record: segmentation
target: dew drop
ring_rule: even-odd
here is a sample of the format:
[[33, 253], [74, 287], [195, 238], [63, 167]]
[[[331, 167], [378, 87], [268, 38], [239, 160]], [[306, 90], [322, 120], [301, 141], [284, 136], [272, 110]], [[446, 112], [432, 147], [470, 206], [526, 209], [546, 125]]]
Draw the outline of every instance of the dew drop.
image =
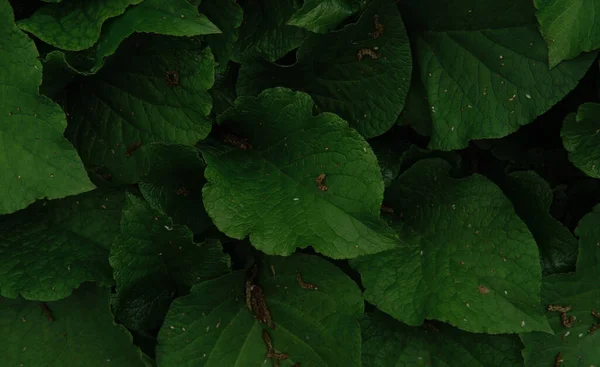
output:
[[525, 326], [525, 322], [523, 319], [521, 322], [521, 328], [524, 328]]
[[531, 99], [531, 95], [527, 94], [526, 95], [525, 94], [526, 98]]

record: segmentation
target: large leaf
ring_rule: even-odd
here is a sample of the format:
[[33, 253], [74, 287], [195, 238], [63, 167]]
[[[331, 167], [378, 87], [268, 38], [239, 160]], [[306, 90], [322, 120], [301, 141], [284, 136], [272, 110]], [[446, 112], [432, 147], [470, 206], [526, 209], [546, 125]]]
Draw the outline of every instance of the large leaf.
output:
[[579, 223], [575, 231], [576, 235], [579, 237], [579, 256], [577, 262], [577, 269], [591, 268], [600, 266], [600, 205], [596, 205], [591, 212], [584, 216]]
[[561, 132], [564, 147], [569, 153], [569, 158], [574, 165], [589, 176], [600, 179], [600, 104], [594, 103], [585, 103], [579, 107], [577, 114], [570, 114], [565, 118]]
[[545, 112], [573, 89], [595, 58], [596, 54], [589, 54], [549, 70], [548, 61], [548, 48], [538, 31], [532, 1], [492, 0], [452, 0], [441, 2], [437, 0], [407, 0], [399, 3], [411, 34], [413, 48], [420, 78], [425, 88], [432, 124], [430, 148], [445, 150], [464, 148], [471, 139], [496, 138], [508, 135]]
[[303, 5], [302, 8], [295, 12], [289, 20], [287, 24], [301, 27], [313, 32], [320, 33], [326, 33], [337, 27], [342, 21], [358, 12], [366, 1], [362, 0], [306, 0]]
[[33, 34], [43, 41], [61, 49], [75, 51], [87, 49], [94, 45], [100, 36], [102, 25], [108, 19], [123, 14], [128, 6], [138, 4], [144, 0], [65, 0], [61, 3], [44, 5], [30, 17], [19, 22], [19, 26], [24, 30]]
[[549, 66], [553, 67], [565, 60], [574, 58], [583, 52], [589, 52], [600, 48], [600, 3], [596, 0], [535, 0], [534, 4], [537, 9], [536, 15], [540, 26], [540, 30], [549, 47]]
[[[309, 93], [320, 110], [338, 113], [367, 138], [382, 134], [394, 125], [404, 104], [410, 81], [412, 63], [409, 42], [401, 17], [393, 2], [386, 0], [375, 0], [368, 7], [357, 22], [347, 26], [341, 30], [322, 35], [313, 35], [304, 42], [298, 52], [298, 61], [292, 66], [280, 66], [263, 61], [245, 65], [241, 68], [237, 88], [239, 95], [255, 95], [268, 87], [283, 86]], [[377, 23], [383, 26], [383, 32], [377, 37], [373, 36]], [[360, 54], [365, 50], [371, 53], [372, 57]]]
[[229, 261], [218, 242], [199, 244], [193, 243], [193, 234], [187, 227], [173, 224], [171, 219], [154, 210], [144, 200], [129, 194], [121, 223], [121, 233], [115, 240], [111, 250], [110, 260], [117, 286], [117, 300], [115, 308], [118, 319], [123, 319], [126, 326], [135, 329], [153, 329], [160, 326], [172, 298], [178, 289], [185, 291], [194, 284], [207, 279], [217, 277], [229, 269]]
[[229, 110], [219, 117], [231, 129], [250, 141], [252, 148], [246, 150], [227, 146], [207, 145], [200, 149], [208, 166], [204, 174], [208, 182], [203, 191], [204, 206], [216, 226], [229, 237], [241, 239], [250, 234], [250, 240], [255, 247], [268, 254], [289, 255], [297, 248], [313, 246], [316, 251], [333, 258], [349, 258], [393, 248], [397, 237], [389, 227], [378, 218], [383, 195], [383, 184], [376, 158], [366, 141], [343, 120], [327, 112], [313, 117], [313, 103], [309, 95], [281, 88], [267, 89], [257, 97], [241, 97], [236, 100], [235, 108]]
[[80, 160], [72, 146], [62, 135], [67, 124], [63, 111], [49, 99], [39, 95], [38, 91], [42, 76], [41, 64], [33, 41], [20, 31], [14, 23], [12, 10], [7, 0], [0, 0], [0, 49], [2, 53], [0, 60], [0, 122], [0, 145], [2, 149], [0, 153], [0, 215], [14, 212], [26, 207], [37, 199], [47, 198], [55, 199], [91, 190], [94, 186], [89, 180]]
[[174, 223], [186, 225], [195, 233], [200, 233], [212, 225], [211, 221], [204, 209], [202, 201], [202, 188], [205, 184], [204, 173], [205, 166], [196, 148], [190, 146], [160, 144], [156, 143], [149, 147], [151, 151], [146, 158], [149, 163], [141, 165], [147, 167], [148, 171], [138, 184], [141, 192], [152, 208], [162, 212], [173, 219]]
[[122, 191], [95, 190], [91, 192], [65, 199], [47, 202], [43, 205], [37, 205], [3, 218], [0, 223], [0, 295], [11, 298], [21, 295], [27, 299], [49, 301], [64, 298], [85, 281], [95, 281], [105, 284], [112, 284], [112, 276], [108, 260], [108, 255], [113, 238], [118, 234], [124, 195]]
[[[290, 258], [268, 257], [259, 265], [259, 282], [264, 291], [265, 298], [275, 329], [271, 329], [255, 320], [245, 304], [244, 289], [245, 279], [244, 272], [239, 271], [215, 280], [207, 281], [194, 286], [190, 295], [174, 300], [158, 337], [157, 360], [160, 367], [180, 366], [211, 367], [248, 366], [263, 365], [267, 349], [262, 337], [263, 329], [268, 330], [275, 351], [288, 354], [289, 358], [280, 365], [289, 367], [297, 362], [302, 366], [360, 366], [360, 328], [358, 322], [363, 312], [363, 301], [358, 286], [339, 269], [324, 259], [314, 256], [296, 254]], [[303, 289], [297, 279], [299, 273], [304, 282], [314, 283], [318, 289]]]
[[243, 1], [241, 5], [243, 10], [244, 18], [242, 25], [239, 30], [239, 38], [234, 47], [233, 60], [240, 63], [259, 57], [274, 61], [282, 57], [299, 46], [306, 37], [308, 32], [303, 29], [285, 24], [298, 9], [297, 0], [253, 0], [251, 1]]
[[0, 298], [0, 351], [4, 366], [69, 367], [95, 367], [116, 366], [139, 367], [144, 366], [139, 348], [133, 345], [131, 334], [122, 326], [115, 324], [109, 309], [109, 289], [98, 287], [92, 284], [85, 284], [73, 293], [69, 298], [45, 304], [46, 309], [41, 308], [39, 302], [26, 301], [21, 299], [13, 300]]
[[191, 145], [207, 136], [211, 128], [211, 123], [207, 118], [212, 106], [211, 98], [207, 91], [212, 86], [214, 79], [214, 59], [209, 49], [202, 47], [200, 40], [140, 35], [126, 41], [111, 63], [94, 76], [89, 77], [69, 90], [68, 111], [71, 117], [66, 134], [77, 148], [84, 162], [89, 165], [104, 166], [113, 174], [113, 180], [124, 182], [137, 182], [134, 156], [138, 146], [154, 142], [178, 143]]
[[549, 212], [553, 198], [553, 193], [547, 182], [536, 173], [532, 171], [512, 172], [502, 186], [505, 193], [512, 202], [516, 212], [527, 225], [534, 237], [539, 247], [542, 266], [542, 271], [544, 275], [561, 272], [572, 271], [577, 259], [578, 243], [569, 230], [551, 216]]
[[353, 260], [353, 266], [359, 270], [366, 290], [365, 297], [383, 311], [410, 325], [420, 325], [424, 319], [435, 319], [447, 322], [464, 330], [494, 334], [536, 330], [545, 331], [549, 330], [540, 305], [541, 271], [536, 243], [526, 226], [515, 213], [512, 205], [497, 186], [482, 176], [476, 175], [462, 179], [453, 179], [448, 174], [451, 165], [441, 159], [426, 159], [418, 162], [399, 177], [386, 195], [386, 204], [391, 206], [402, 220], [396, 224], [402, 243], [392, 250]]
[[544, 278], [542, 290], [542, 298], [544, 306], [555, 305], [565, 307], [570, 305], [571, 309], [567, 314], [568, 318], [575, 317], [575, 321], [572, 327], [568, 328], [563, 325], [561, 313], [547, 311], [547, 319], [552, 328], [554, 335], [539, 332], [520, 334], [525, 347], [523, 354], [526, 366], [537, 367], [552, 366], [558, 359], [564, 361], [559, 365], [564, 367], [577, 366], [588, 366], [597, 365], [600, 360], [600, 340], [597, 333], [589, 332], [593, 325], [600, 323], [600, 320], [592, 315], [592, 311], [600, 311], [600, 268], [594, 267], [578, 269], [576, 273], [566, 274], [557, 274]]
[[363, 341], [362, 366], [367, 367], [429, 366], [436, 367], [461, 366], [478, 367], [496, 367], [523, 366], [523, 359], [521, 353], [522, 344], [516, 335], [491, 335], [467, 333], [444, 324], [429, 324], [427, 329], [410, 327], [394, 320], [381, 312], [376, 312], [365, 317], [361, 324]]
[[206, 41], [210, 46], [215, 58], [217, 66], [217, 71], [221, 72], [225, 71], [227, 64], [233, 52], [234, 45], [238, 38], [238, 29], [242, 23], [243, 13], [241, 7], [237, 4], [237, 0], [203, 0], [198, 8], [202, 13], [207, 15], [219, 28], [222, 32], [222, 34], [209, 35], [205, 37]]

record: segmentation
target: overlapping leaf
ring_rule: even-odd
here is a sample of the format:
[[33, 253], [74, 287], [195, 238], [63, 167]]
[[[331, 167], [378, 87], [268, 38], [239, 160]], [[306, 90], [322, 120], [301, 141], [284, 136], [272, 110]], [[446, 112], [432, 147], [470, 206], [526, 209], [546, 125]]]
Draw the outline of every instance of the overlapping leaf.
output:
[[[255, 247], [268, 254], [289, 255], [298, 248], [313, 246], [316, 251], [334, 258], [350, 258], [391, 248], [395, 245], [396, 235], [378, 216], [383, 195], [383, 184], [376, 158], [366, 141], [342, 119], [328, 112], [313, 117], [313, 103], [309, 95], [282, 88], [267, 89], [257, 97], [238, 97], [234, 108], [221, 115], [220, 120], [238, 136], [230, 142], [237, 140], [238, 147], [211, 144], [201, 148], [207, 167], [205, 174], [208, 183], [202, 192], [205, 208], [217, 227], [228, 236], [241, 239], [250, 234], [250, 240]], [[241, 139], [249, 139], [242, 145]]]
[[199, 233], [211, 226], [212, 222], [204, 210], [202, 199], [202, 188], [205, 184], [204, 173], [205, 166], [200, 157], [198, 150], [194, 147], [182, 145], [152, 144], [149, 148], [150, 152], [144, 152], [148, 162], [139, 165], [146, 168], [144, 176], [138, 184], [142, 194], [153, 209], [164, 213], [173, 219], [174, 223], [186, 225], [195, 233]]
[[538, 333], [526, 333], [520, 335], [525, 347], [523, 351], [526, 366], [539, 367], [551, 365], [558, 360], [562, 360], [561, 366], [589, 366], [597, 364], [600, 359], [600, 340], [596, 331], [592, 332], [593, 325], [600, 324], [600, 318], [592, 316], [592, 311], [600, 312], [600, 285], [598, 281], [600, 277], [600, 268], [593, 266], [591, 267], [579, 267], [576, 273], [552, 275], [544, 278], [542, 289], [542, 301], [545, 307], [552, 305], [565, 307], [570, 305], [570, 311], [566, 313], [566, 318], [575, 317], [573, 327], [566, 327], [562, 322], [561, 312], [555, 312], [547, 311], [546, 316], [554, 334]]
[[315, 0], [306, 0], [301, 8], [292, 15], [287, 24], [303, 28], [316, 33], [326, 33], [337, 27], [342, 21], [358, 12], [367, 1], [361, 0], [327, 0], [323, 1]]
[[112, 275], [108, 260], [108, 256], [113, 239], [119, 232], [119, 224], [125, 194], [121, 191], [96, 190], [91, 192], [30, 207], [0, 220], [0, 296], [15, 298], [20, 295], [26, 299], [52, 301], [66, 297], [84, 281], [94, 281], [104, 284], [112, 284]]
[[90, 284], [85, 284], [68, 298], [58, 301], [46, 303], [43, 310], [40, 303], [19, 299], [13, 300], [0, 298], [0, 351], [3, 363], [7, 366], [67, 367], [92, 367], [117, 366], [140, 367], [145, 366], [139, 348], [133, 345], [131, 334], [122, 326], [115, 324], [109, 309], [109, 289]]
[[217, 71], [221, 72], [225, 71], [227, 64], [233, 52], [234, 45], [238, 38], [238, 28], [241, 26], [243, 18], [243, 12], [236, 0], [203, 0], [199, 7], [200, 12], [207, 15], [219, 28], [223, 34], [208, 35], [204, 38], [210, 46], [215, 58]]
[[494, 334], [535, 330], [546, 331], [550, 330], [540, 305], [540, 293], [541, 271], [536, 243], [525, 225], [515, 213], [512, 205], [497, 186], [482, 176], [476, 175], [463, 179], [453, 179], [448, 174], [451, 165], [439, 159], [426, 159], [418, 162], [399, 177], [386, 195], [386, 204], [392, 206], [399, 219], [396, 225], [401, 242], [395, 249], [353, 260], [352, 264], [360, 273], [366, 290], [365, 297], [383, 311], [410, 325], [420, 325], [424, 319], [435, 319], [447, 322], [464, 330]]
[[123, 14], [128, 6], [140, 3], [144, 0], [91, 0], [87, 1], [71, 0], [65, 0], [59, 3], [44, 5], [30, 17], [19, 22], [19, 26], [24, 30], [33, 34], [43, 41], [61, 49], [75, 51], [87, 49], [94, 45], [100, 36], [102, 25], [108, 19]]
[[117, 286], [117, 299], [115, 306], [117, 317], [129, 327], [135, 329], [152, 329], [160, 326], [171, 300], [178, 289], [183, 292], [194, 284], [207, 279], [219, 276], [228, 270], [229, 262], [218, 241], [197, 244], [193, 242], [193, 234], [187, 227], [173, 224], [171, 219], [152, 209], [147, 202], [132, 195], [127, 195], [127, 202], [121, 223], [121, 234], [116, 238], [111, 251], [110, 260]]
[[561, 133], [565, 149], [569, 152], [569, 158], [575, 166], [591, 177], [600, 178], [600, 104], [592, 103], [585, 103], [579, 107], [577, 114], [570, 114], [565, 119]]
[[420, 78], [425, 88], [432, 124], [430, 147], [434, 149], [448, 150], [464, 148], [471, 139], [496, 138], [508, 135], [546, 111], [573, 89], [595, 58], [596, 54], [588, 54], [549, 70], [547, 45], [538, 32], [532, 2], [504, 0], [499, 1], [455, 0], [440, 2], [436, 0], [410, 0], [400, 2], [402, 13], [411, 34], [414, 56]]
[[579, 255], [577, 263], [577, 269], [599, 267], [600, 263], [600, 205], [596, 205], [591, 212], [587, 214], [581, 219], [575, 232], [579, 239]]
[[[245, 273], [241, 271], [195, 285], [190, 295], [174, 300], [158, 337], [157, 362], [162, 367], [189, 365], [218, 367], [264, 365], [268, 351], [262, 336], [263, 328], [269, 333], [275, 351], [288, 354], [289, 358], [281, 362], [281, 366], [289, 367], [298, 362], [302, 366], [360, 366], [360, 329], [358, 321], [362, 315], [364, 304], [358, 286], [339, 269], [324, 259], [314, 256], [297, 254], [291, 257], [268, 257], [259, 264], [259, 284], [264, 290], [265, 300], [276, 329], [271, 329], [255, 320], [244, 302]], [[314, 283], [318, 289], [303, 289], [297, 280], [298, 274], [306, 282]]]
[[232, 59], [239, 63], [261, 57], [274, 62], [299, 46], [309, 33], [305, 29], [285, 24], [298, 9], [298, 2], [294, 0], [256, 0], [241, 2], [244, 16], [243, 23], [239, 30], [239, 37], [234, 47]]
[[382, 134], [394, 125], [404, 104], [410, 81], [412, 63], [408, 39], [400, 14], [392, 2], [385, 0], [375, 0], [364, 11], [357, 23], [349, 25], [341, 30], [322, 35], [313, 35], [304, 42], [297, 53], [297, 62], [291, 66], [280, 66], [263, 61], [244, 65], [240, 71], [237, 90], [239, 95], [256, 95], [266, 88], [280, 86], [292, 88], [310, 94], [320, 110], [334, 112], [344, 118], [364, 136], [368, 138]]
[[0, 5], [0, 49], [2, 53], [0, 60], [0, 143], [2, 147], [0, 154], [0, 214], [11, 213], [26, 207], [37, 199], [47, 198], [55, 199], [91, 190], [95, 187], [89, 180], [81, 162], [72, 146], [63, 136], [66, 123], [64, 112], [48, 98], [39, 95], [38, 91], [42, 76], [42, 70], [34, 43], [15, 26], [10, 5], [6, 0], [1, 0]]
[[211, 123], [206, 116], [210, 113], [212, 102], [207, 90], [212, 86], [214, 79], [214, 59], [209, 49], [202, 47], [200, 40], [168, 37], [140, 35], [127, 40], [112, 62], [95, 75], [87, 78], [69, 90], [68, 101], [68, 111], [71, 117], [66, 134], [76, 147], [85, 164], [93, 166], [104, 166], [113, 174], [113, 180], [123, 182], [137, 182], [134, 154], [140, 146], [154, 142], [177, 143], [191, 145], [207, 136], [211, 128]]
[[363, 342], [362, 367], [430, 366], [436, 367], [457, 366], [478, 366], [482, 367], [495, 366], [523, 366], [523, 359], [521, 355], [522, 345], [516, 335], [500, 335], [496, 336], [466, 333], [444, 324], [428, 324], [427, 328], [419, 328], [409, 327], [380, 312], [376, 312], [366, 316], [361, 325]]
[[593, 0], [535, 0], [534, 4], [537, 9], [536, 15], [540, 26], [540, 30], [549, 47], [549, 67], [554, 67], [562, 61], [574, 58], [583, 52], [593, 51], [600, 48], [600, 2]]
[[539, 247], [543, 274], [545, 275], [573, 270], [577, 257], [578, 244], [576, 240], [568, 229], [550, 215], [549, 211], [553, 198], [553, 193], [547, 182], [533, 171], [512, 172], [502, 186], [505, 193], [512, 202], [516, 212], [527, 225], [534, 237]]

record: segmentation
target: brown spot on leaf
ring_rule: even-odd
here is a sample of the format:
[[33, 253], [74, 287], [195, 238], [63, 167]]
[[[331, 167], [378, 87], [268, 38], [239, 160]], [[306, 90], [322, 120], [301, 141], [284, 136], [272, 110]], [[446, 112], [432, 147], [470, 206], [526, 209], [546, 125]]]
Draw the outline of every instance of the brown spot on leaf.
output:
[[571, 309], [571, 305], [563, 306], [552, 304], [551, 304], [547, 306], [548, 311], [555, 312], [569, 312]]
[[166, 83], [167, 85], [172, 87], [180, 85], [179, 84], [179, 74], [178, 72], [173, 70], [168, 70], [165, 75]]
[[318, 287], [314, 284], [303, 281], [302, 277], [300, 273], [297, 273], [297, 280], [300, 285], [303, 289], [318, 290]]
[[326, 178], [326, 174], [322, 173], [315, 179], [318, 189], [324, 192], [328, 190], [328, 188], [324, 183], [324, 182]]
[[363, 57], [368, 56], [372, 58], [373, 59], [378, 59], [381, 55], [380, 51], [374, 48], [373, 49], [369, 48], [362, 48], [358, 50], [357, 54], [357, 58], [359, 61], [363, 59]]
[[41, 303], [40, 305], [44, 314], [49, 321], [53, 323], [54, 319], [52, 312], [48, 306], [45, 303]]
[[370, 36], [374, 39], [376, 39], [383, 34], [384, 30], [384, 26], [380, 23], [379, 22], [379, 15], [375, 14], [373, 18], [374, 18], [375, 31], [369, 33], [369, 37]]
[[142, 146], [142, 142], [140, 140], [129, 145], [125, 153], [125, 155], [129, 157], [132, 156], [133, 152], [134, 152]]
[[479, 285], [478, 288], [478, 292], [481, 294], [489, 294], [490, 291], [489, 288], [486, 287], [482, 285]]

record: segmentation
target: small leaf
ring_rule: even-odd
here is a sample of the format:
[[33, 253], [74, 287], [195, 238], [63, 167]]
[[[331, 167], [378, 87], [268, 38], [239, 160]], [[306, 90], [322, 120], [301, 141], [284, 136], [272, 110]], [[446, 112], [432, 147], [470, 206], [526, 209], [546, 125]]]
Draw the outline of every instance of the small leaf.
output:
[[535, 172], [531, 171], [511, 172], [502, 186], [505, 193], [512, 202], [518, 215], [527, 225], [534, 237], [539, 247], [543, 274], [547, 275], [560, 272], [573, 271], [577, 257], [578, 245], [576, 240], [568, 229], [550, 215], [549, 211], [553, 200], [553, 193], [547, 182]]
[[292, 15], [287, 24], [303, 28], [316, 33], [326, 33], [337, 27], [342, 21], [358, 12], [362, 8], [363, 0], [306, 0], [301, 8]]
[[201, 233], [213, 224], [204, 209], [202, 201], [202, 188], [206, 182], [204, 178], [204, 170], [205, 166], [196, 148], [191, 146], [162, 144], [156, 143], [149, 146], [150, 152], [146, 152], [148, 163], [148, 171], [138, 184], [142, 194], [153, 209], [162, 212], [173, 219], [176, 224], [182, 224], [187, 226], [195, 233]]
[[297, 0], [256, 0], [254, 1], [245, 1], [240, 4], [243, 10], [244, 18], [242, 25], [239, 30], [239, 37], [234, 47], [232, 60], [241, 63], [260, 57], [274, 62], [299, 46], [309, 33], [303, 29], [285, 24], [291, 16], [297, 9]]
[[577, 263], [577, 270], [588, 268], [598, 267], [600, 264], [600, 205], [596, 205], [591, 212], [584, 216], [580, 221], [574, 233], [579, 237], [579, 255]]
[[42, 77], [42, 68], [34, 42], [19, 30], [14, 23], [12, 9], [7, 1], [0, 1], [0, 49], [5, 51], [0, 59], [0, 137], [2, 148], [0, 155], [0, 215], [11, 213], [26, 207], [36, 200], [45, 198], [56, 199], [92, 190], [94, 186], [88, 178], [80, 159], [73, 147], [63, 136], [66, 125], [64, 113], [60, 107], [44, 96], [40, 96], [38, 92]]
[[199, 7], [200, 12], [208, 16], [209, 19], [217, 25], [222, 32], [222, 34], [207, 35], [205, 38], [211, 49], [215, 57], [217, 72], [225, 72], [227, 64], [233, 53], [234, 45], [238, 38], [238, 28], [242, 25], [243, 15], [242, 8], [237, 4], [237, 0], [203, 0]]
[[108, 261], [108, 255], [113, 239], [119, 232], [119, 224], [124, 198], [124, 191], [109, 191], [101, 189], [65, 199], [44, 202], [8, 216], [1, 217], [0, 224], [0, 273], [0, 296], [15, 298], [20, 295], [26, 299], [46, 301], [53, 301], [69, 296], [74, 288], [86, 281], [94, 281], [103, 284], [113, 284], [111, 270]]
[[114, 275], [117, 285], [117, 299], [115, 307], [117, 317], [123, 320], [130, 329], [154, 329], [160, 325], [176, 289], [184, 292], [195, 283], [221, 275], [229, 269], [229, 259], [223, 252], [218, 241], [197, 244], [193, 243], [193, 234], [187, 227], [173, 224], [171, 219], [152, 209], [148, 203], [141, 199], [129, 194], [121, 223], [121, 233], [115, 240], [111, 250], [110, 263], [114, 270]]
[[537, 9], [536, 16], [540, 25], [540, 30], [549, 48], [549, 64], [551, 68], [565, 60], [574, 58], [583, 52], [589, 52], [600, 48], [600, 15], [600, 2], [593, 0], [535, 0], [534, 4]]
[[352, 265], [360, 272], [365, 288], [365, 298], [393, 317], [410, 325], [420, 325], [424, 319], [435, 319], [447, 322], [466, 331], [495, 334], [536, 330], [543, 331], [550, 330], [540, 305], [540, 292], [541, 272], [537, 246], [527, 227], [515, 213], [512, 205], [496, 185], [482, 176], [475, 175], [462, 179], [454, 179], [449, 176], [450, 165], [441, 159], [427, 159], [418, 162], [400, 176], [386, 194], [386, 204], [391, 206], [399, 218], [395, 225], [400, 235], [401, 244], [391, 250], [353, 260]]
[[155, 142], [176, 143], [191, 145], [207, 136], [211, 128], [211, 123], [208, 119], [212, 104], [208, 91], [214, 82], [214, 59], [209, 49], [202, 47], [200, 40], [155, 36], [140, 35], [126, 41], [111, 62], [97, 74], [84, 79], [81, 83], [70, 88], [67, 108], [71, 119], [65, 133], [77, 148], [84, 162], [91, 166], [104, 166], [113, 174], [113, 181], [128, 183], [135, 182], [139, 179], [135, 155], [141, 146]]
[[61, 49], [75, 51], [83, 50], [92, 47], [99, 38], [103, 23], [108, 19], [123, 14], [128, 6], [138, 4], [144, 0], [88, 0], [84, 1], [74, 0], [65, 0], [59, 3], [44, 5], [29, 18], [18, 22], [20, 28], [36, 36], [43, 41]]
[[[406, 0], [399, 3], [411, 37], [414, 57], [419, 76], [424, 86], [432, 122], [431, 139], [429, 145], [430, 149], [451, 150], [467, 147], [470, 140], [503, 137], [530, 123], [567, 95], [578, 83], [595, 59], [596, 54], [592, 53], [562, 64], [551, 70], [548, 65], [548, 48], [538, 31], [532, 2], [505, 0], [494, 1], [466, 0], [453, 0], [441, 2], [437, 0]], [[426, 132], [423, 125], [419, 130]]]
[[0, 298], [0, 337], [3, 342], [0, 345], [0, 352], [3, 362], [8, 366], [65, 367], [125, 366], [132, 367], [143, 367], [142, 354], [137, 346], [133, 346], [131, 334], [123, 326], [115, 324], [109, 308], [109, 298], [110, 290], [89, 283], [83, 285], [68, 298], [58, 301], [45, 303], [42, 310], [40, 303], [20, 299], [14, 300]]
[[[161, 367], [182, 366], [188, 361], [194, 361], [194, 366], [218, 367], [263, 365], [268, 351], [261, 333], [266, 330], [272, 341], [272, 345], [276, 352], [289, 354], [289, 358], [284, 361], [288, 367], [297, 362], [302, 366], [360, 366], [360, 328], [358, 322], [363, 312], [363, 301], [358, 286], [339, 269], [324, 259], [315, 256], [296, 254], [289, 258], [267, 257], [259, 265], [259, 275], [258, 282], [264, 291], [265, 300], [276, 329], [271, 329], [255, 320], [246, 305], [244, 293], [245, 273], [241, 271], [195, 285], [189, 295], [175, 300], [158, 335], [157, 362]], [[298, 282], [298, 273], [307, 281], [315, 283], [319, 289], [303, 289]]]
[[523, 359], [521, 355], [522, 344], [516, 335], [489, 335], [468, 333], [444, 324], [430, 322], [422, 328], [409, 327], [376, 310], [374, 314], [366, 315], [361, 324], [363, 344], [362, 367], [426, 366], [463, 366], [484, 367], [493, 366], [504, 367], [523, 366]]
[[241, 239], [249, 235], [253, 246], [268, 254], [289, 255], [297, 248], [314, 247], [316, 251], [333, 258], [350, 258], [391, 248], [395, 245], [396, 234], [378, 218], [383, 194], [383, 184], [376, 158], [366, 141], [343, 120], [327, 112], [313, 117], [313, 103], [309, 95], [280, 88], [266, 90], [257, 97], [242, 97], [237, 99], [234, 108], [221, 115], [220, 120], [250, 142], [244, 148], [227, 146], [204, 145], [201, 150], [207, 165], [205, 176], [208, 182], [202, 192], [205, 208], [217, 227], [228, 236]]
[[[384, 0], [375, 0], [370, 4], [357, 22], [349, 25], [340, 30], [323, 35], [313, 35], [304, 42], [297, 53], [298, 62], [290, 66], [280, 66], [260, 60], [241, 67], [237, 87], [238, 95], [257, 95], [266, 88], [282, 86], [308, 93], [314, 100], [319, 110], [337, 113], [367, 138], [373, 137], [384, 133], [394, 125], [403, 107], [410, 81], [412, 63], [409, 41], [400, 14], [392, 1]], [[375, 36], [373, 32], [377, 32], [376, 23], [383, 27], [382, 34]], [[370, 53], [371, 57], [362, 54], [362, 52]]]
[[594, 103], [585, 103], [578, 108], [577, 115], [571, 113], [565, 118], [561, 132], [564, 146], [569, 153], [569, 158], [574, 165], [590, 177], [600, 178], [600, 144], [600, 104]]
[[600, 269], [596, 267], [578, 269], [576, 273], [552, 275], [544, 278], [542, 286], [542, 300], [545, 307], [552, 305], [565, 307], [570, 306], [571, 310], [567, 313], [567, 317], [575, 317], [575, 324], [570, 328], [564, 327], [560, 312], [547, 311], [546, 315], [548, 322], [552, 328], [554, 335], [536, 332], [519, 334], [525, 346], [523, 353], [526, 366], [537, 367], [552, 366], [556, 361], [559, 354], [563, 362], [560, 366], [588, 366], [596, 364], [600, 361], [600, 339], [590, 331], [593, 325], [599, 324], [600, 320], [592, 315], [592, 311], [600, 311]]

